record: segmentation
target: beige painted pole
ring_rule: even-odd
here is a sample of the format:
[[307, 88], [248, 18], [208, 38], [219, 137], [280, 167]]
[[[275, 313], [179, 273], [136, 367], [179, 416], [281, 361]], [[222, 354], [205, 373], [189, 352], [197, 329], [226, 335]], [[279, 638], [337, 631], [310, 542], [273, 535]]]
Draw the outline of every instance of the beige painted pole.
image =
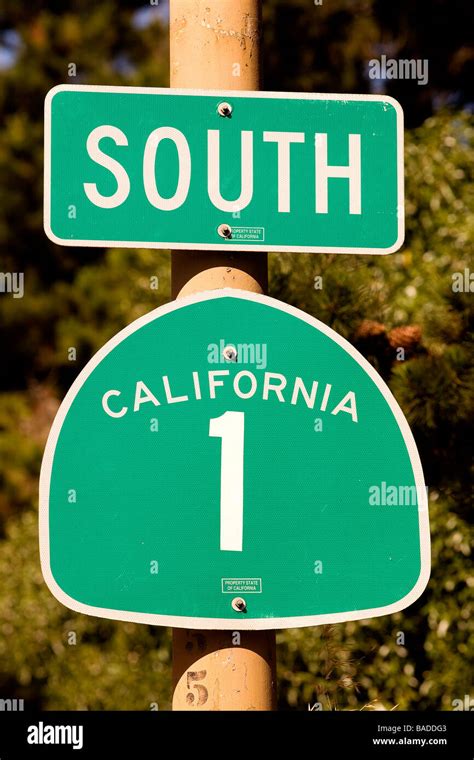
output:
[[[260, 85], [260, 10], [261, 0], [170, 0], [170, 86], [176, 88], [231, 90], [258, 90]], [[222, 252], [173, 252], [171, 276], [173, 297], [199, 291], [224, 287], [234, 287], [261, 293], [267, 291], [267, 254], [262, 252], [250, 253], [241, 252], [233, 254]]]
[[[276, 652], [274, 631], [239, 632], [237, 627], [235, 631], [222, 631], [173, 629], [173, 709], [194, 711], [223, 710], [273, 710], [276, 706]], [[170, 0], [170, 86], [177, 88], [232, 90], [257, 90], [260, 84], [260, 0]], [[180, 251], [172, 253], [172, 297], [181, 297], [194, 292], [225, 287], [231, 287], [263, 293], [267, 291], [267, 253]]]

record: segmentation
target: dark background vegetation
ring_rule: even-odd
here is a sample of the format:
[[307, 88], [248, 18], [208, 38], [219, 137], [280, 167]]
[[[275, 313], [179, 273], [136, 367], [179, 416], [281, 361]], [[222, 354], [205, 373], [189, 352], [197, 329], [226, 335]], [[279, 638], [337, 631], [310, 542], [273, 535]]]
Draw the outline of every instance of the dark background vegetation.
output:
[[[471, 267], [474, 232], [473, 173], [473, 5], [471, 0], [326, 0], [318, 7], [310, 0], [264, 0], [265, 89], [331, 92], [385, 92], [400, 99], [406, 115], [407, 238], [402, 251], [387, 257], [272, 254], [270, 258], [270, 293], [320, 318], [354, 343], [384, 376], [405, 412], [418, 443], [430, 493], [433, 564], [431, 582], [420, 600], [404, 612], [376, 619], [278, 633], [280, 708], [305, 709], [308, 702], [320, 701], [325, 709], [452, 709], [454, 700], [471, 693], [473, 635], [470, 506], [470, 443], [473, 439], [474, 367], [472, 352], [472, 292], [454, 292], [452, 276]], [[149, 709], [152, 703], [170, 707], [170, 643], [168, 630], [91, 618], [68, 611], [52, 597], [41, 578], [37, 542], [38, 475], [44, 443], [57, 406], [78, 372], [106, 340], [134, 319], [169, 299], [169, 256], [167, 252], [58, 247], [47, 239], [42, 230], [43, 104], [45, 93], [57, 83], [168, 86], [167, 3], [163, 0], [157, 8], [128, 0], [1, 1], [0, 23], [0, 272], [25, 272], [25, 296], [21, 300], [0, 292], [0, 697], [17, 697], [50, 709]], [[375, 81], [368, 79], [368, 60], [380, 56], [429, 59], [429, 83], [423, 87], [412, 81]], [[68, 361], [67, 348], [77, 348], [77, 362]], [[314, 277], [323, 275], [323, 290], [314, 290]], [[70, 62], [77, 65], [77, 77], [67, 77]], [[150, 277], [159, 276], [159, 291], [150, 288]], [[395, 359], [398, 347], [405, 348], [405, 362]]]

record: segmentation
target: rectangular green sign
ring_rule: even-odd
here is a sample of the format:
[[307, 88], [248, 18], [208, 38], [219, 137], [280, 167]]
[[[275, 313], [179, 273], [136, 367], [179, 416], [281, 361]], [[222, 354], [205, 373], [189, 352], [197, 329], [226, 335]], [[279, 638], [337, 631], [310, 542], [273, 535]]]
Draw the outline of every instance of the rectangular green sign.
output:
[[403, 115], [399, 103], [386, 96], [188, 90], [61, 85], [48, 92], [45, 105], [45, 231], [56, 244], [80, 246], [299, 251], [383, 254], [395, 251], [404, 243], [403, 167]]

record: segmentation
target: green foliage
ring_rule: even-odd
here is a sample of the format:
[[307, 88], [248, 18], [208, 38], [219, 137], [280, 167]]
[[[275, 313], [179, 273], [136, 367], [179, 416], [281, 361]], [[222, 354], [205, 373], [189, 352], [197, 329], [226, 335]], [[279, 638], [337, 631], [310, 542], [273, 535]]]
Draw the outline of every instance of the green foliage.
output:
[[33, 509], [9, 524], [7, 538], [3, 543], [0, 558], [0, 576], [2, 580], [0, 607], [0, 684], [14, 676], [21, 694], [32, 700], [40, 693], [42, 706], [46, 709], [107, 709], [112, 710], [129, 709], [144, 710], [169, 708], [170, 684], [170, 640], [166, 629], [100, 620], [72, 612], [56, 602], [44, 584], [39, 565], [37, 515]]
[[[166, 33], [159, 21], [138, 28], [133, 15], [142, 3], [82, 0], [27, 3], [3, 0], [0, 30], [17, 29], [20, 42], [15, 64], [0, 71], [0, 107], [5, 117], [0, 139], [0, 271], [25, 272], [25, 297], [0, 296], [2, 347], [0, 407], [0, 696], [19, 696], [50, 709], [132, 709], [169, 708], [170, 687], [170, 642], [167, 630], [90, 618], [67, 610], [54, 599], [42, 580], [37, 546], [37, 482], [44, 443], [60, 399], [88, 359], [117, 331], [169, 298], [169, 254], [148, 251], [59, 248], [47, 240], [42, 229], [42, 106], [47, 89], [60, 82], [153, 85], [167, 85]], [[473, 439], [474, 387], [472, 293], [453, 290], [453, 275], [473, 267], [474, 126], [472, 118], [460, 111], [437, 114], [406, 135], [407, 241], [402, 251], [387, 257], [271, 254], [270, 259], [270, 293], [321, 319], [355, 344], [388, 381], [409, 421], [418, 444], [430, 493], [433, 569], [428, 589], [414, 606], [396, 615], [335, 626], [281, 631], [278, 635], [279, 702], [282, 709], [303, 709], [317, 701], [326, 709], [452, 709], [452, 700], [470, 693], [469, 667], [473, 649], [471, 546], [468, 442]], [[384, 2], [340, 0], [318, 6], [304, 0], [270, 0], [264, 3], [266, 85], [268, 89], [366, 90], [364, 64], [388, 30], [400, 49], [440, 49], [439, 63], [433, 55], [434, 81], [442, 88], [447, 67], [455, 60], [462, 35], [440, 24], [431, 32], [414, 23], [422, 5], [413, 0], [396, 4], [396, 13]], [[417, 108], [406, 99], [411, 120], [417, 122], [427, 103], [420, 94]], [[68, 63], [77, 65], [77, 79], [68, 78]], [[442, 0], [433, 13], [449, 6]], [[464, 83], [461, 64], [457, 83]]]
[[39, 474], [41, 459], [41, 448], [31, 435], [31, 420], [28, 402], [24, 395], [19, 393], [14, 394], [2, 393], [0, 397], [0, 536], [5, 518], [35, 503], [37, 492], [37, 478]]
[[[169, 276], [169, 254], [150, 250], [138, 250], [117, 249], [107, 251], [101, 262], [80, 268], [73, 283], [57, 282], [51, 296], [57, 310], [56, 317], [54, 348], [48, 362], [51, 368], [57, 368], [61, 387], [67, 386], [77, 373], [78, 366], [82, 367], [101, 346], [133, 320], [165, 302], [170, 289]], [[76, 347], [77, 360], [74, 364], [69, 360], [68, 351], [70, 347]]]

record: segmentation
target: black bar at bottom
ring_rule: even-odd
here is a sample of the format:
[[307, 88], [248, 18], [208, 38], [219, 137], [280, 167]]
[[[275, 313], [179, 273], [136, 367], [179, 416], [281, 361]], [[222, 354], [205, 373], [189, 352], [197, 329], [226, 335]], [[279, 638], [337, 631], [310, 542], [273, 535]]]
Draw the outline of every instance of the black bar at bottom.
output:
[[346, 756], [379, 757], [454, 758], [458, 760], [474, 760], [472, 712], [321, 712], [309, 710], [305, 712], [277, 712], [273, 713], [241, 712], [101, 712], [0, 712], [0, 760], [23, 760], [27, 758], [73, 758], [94, 757], [104, 749], [110, 757], [141, 757], [151, 752], [157, 757], [174, 741], [184, 753], [188, 742], [193, 755], [198, 745], [203, 751], [215, 744], [216, 739], [222, 739], [221, 754], [226, 746], [249, 753], [258, 735], [266, 749], [282, 749], [284, 740], [290, 743], [298, 754], [307, 754], [312, 746], [311, 757], [317, 756], [324, 747], [340, 758], [343, 752], [351, 753]]

